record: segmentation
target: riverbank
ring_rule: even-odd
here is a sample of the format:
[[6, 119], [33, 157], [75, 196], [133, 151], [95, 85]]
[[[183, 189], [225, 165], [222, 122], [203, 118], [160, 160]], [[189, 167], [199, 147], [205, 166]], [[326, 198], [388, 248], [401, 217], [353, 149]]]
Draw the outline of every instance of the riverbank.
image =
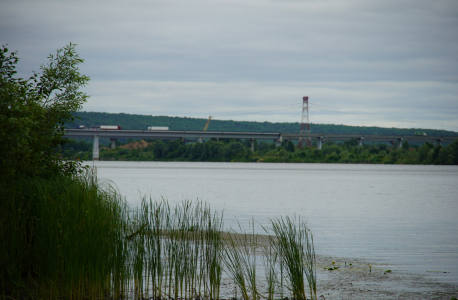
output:
[[[114, 161], [170, 161], [183, 162], [187, 161], [206, 162], [253, 162], [316, 163], [372, 164], [420, 164], [453, 165], [458, 164], [458, 142], [456, 141], [446, 146], [436, 145], [427, 142], [421, 146], [417, 144], [411, 145], [406, 141], [400, 146], [396, 144], [384, 143], [368, 143], [358, 146], [358, 140], [353, 140], [342, 143], [326, 142], [321, 149], [314, 147], [298, 147], [291, 142], [284, 141], [280, 147], [274, 143], [260, 142], [255, 141], [252, 146], [250, 140], [227, 140], [223, 141], [209, 140], [202, 143], [188, 143], [184, 145], [182, 141], [176, 140], [163, 141], [159, 140], [147, 142], [143, 140], [120, 144], [113, 149], [101, 146], [99, 153], [99, 160]], [[92, 144], [81, 142], [67, 145], [63, 150], [68, 152], [69, 157], [87, 160], [92, 160]]]
[[[332, 257], [324, 255], [316, 254], [317, 272], [317, 287], [318, 295], [323, 295], [326, 300], [349, 299], [391, 299], [395, 300], [402, 299], [409, 300], [428, 299], [449, 300], [454, 297], [458, 297], [458, 284], [445, 283], [433, 278], [427, 274], [420, 274], [413, 272], [408, 272], [399, 266], [362, 259], [346, 257]], [[224, 296], [229, 298], [233, 297], [233, 284], [230, 282], [226, 282]], [[269, 243], [269, 238], [265, 235], [257, 235], [256, 237], [259, 247]], [[283, 297], [289, 297], [286, 290]], [[279, 292], [276, 297], [281, 298], [282, 296]], [[333, 267], [333, 271], [328, 269]], [[261, 287], [264, 282], [260, 282]]]
[[[451, 284], [443, 283], [433, 279], [426, 275], [411, 273], [404, 271], [394, 270], [397, 266], [390, 266], [387, 268], [385, 264], [375, 263], [353, 258], [339, 258], [336, 264], [339, 268], [331, 271], [323, 269], [332, 265], [332, 257], [321, 256], [317, 256], [317, 261], [319, 266], [317, 274], [318, 290], [320, 295], [324, 295], [326, 300], [335, 299], [410, 299], [414, 300], [423, 299], [444, 299], [448, 300], [454, 297], [458, 297], [458, 284]], [[392, 272], [385, 272], [393, 268]], [[371, 265], [371, 273], [369, 270], [369, 265]], [[346, 260], [347, 265], [343, 264]], [[352, 265], [348, 265], [351, 261]]]

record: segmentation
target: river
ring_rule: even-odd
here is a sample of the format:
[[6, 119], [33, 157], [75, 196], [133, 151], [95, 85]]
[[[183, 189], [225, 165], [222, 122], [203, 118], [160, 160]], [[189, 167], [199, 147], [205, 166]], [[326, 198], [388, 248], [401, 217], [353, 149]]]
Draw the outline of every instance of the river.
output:
[[394, 269], [402, 269], [432, 277], [442, 282], [458, 283], [458, 198], [457, 194], [458, 178], [458, 166], [316, 164], [209, 163], [201, 162], [117, 162], [99, 161], [86, 164], [96, 167], [98, 178], [114, 183], [132, 207], [138, 206], [143, 195], [158, 200], [165, 198], [172, 204], [187, 200], [204, 200], [215, 210], [224, 212], [225, 227], [235, 227], [239, 221], [244, 227], [252, 219], [263, 225], [268, 224], [270, 218], [281, 216], [299, 216], [306, 221], [313, 234], [316, 253], [333, 257], [360, 258], [379, 263], [384, 263]]

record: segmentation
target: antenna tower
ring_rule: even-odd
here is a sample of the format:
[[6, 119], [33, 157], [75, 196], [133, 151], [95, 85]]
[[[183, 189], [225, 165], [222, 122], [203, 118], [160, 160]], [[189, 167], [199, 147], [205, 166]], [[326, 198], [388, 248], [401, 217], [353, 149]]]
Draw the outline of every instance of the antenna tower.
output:
[[[308, 96], [304, 96], [303, 99], [302, 119], [301, 124], [300, 133], [306, 133], [310, 134], [310, 127], [308, 111]], [[305, 138], [300, 138], [299, 143], [299, 147], [306, 145], [309, 147], [313, 146], [312, 145], [310, 137]]]

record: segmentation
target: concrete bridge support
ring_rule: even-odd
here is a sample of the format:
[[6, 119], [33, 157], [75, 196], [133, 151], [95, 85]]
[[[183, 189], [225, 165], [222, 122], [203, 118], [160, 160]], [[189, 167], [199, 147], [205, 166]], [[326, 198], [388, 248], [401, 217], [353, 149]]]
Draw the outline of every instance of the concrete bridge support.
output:
[[282, 138], [281, 134], [280, 137], [278, 139], [274, 140], [276, 144], [276, 147], [281, 146]]
[[116, 143], [115, 143], [117, 139], [115, 138], [110, 138], [111, 144], [111, 150], [112, 150], [116, 147]]
[[363, 141], [363, 139], [365, 138], [361, 137], [359, 138], [358, 139], [358, 147], [362, 147]]
[[436, 140], [438, 143], [438, 145], [441, 145], [442, 141], [442, 139], [438, 139]]
[[317, 137], [317, 144], [318, 150], [321, 150], [322, 149], [323, 137]]
[[255, 139], [251, 139], [251, 150], [254, 154], [254, 143]]
[[98, 161], [99, 159], [99, 137], [98, 135], [94, 135], [93, 138], [93, 159], [94, 161]]
[[402, 142], [405, 140], [403, 138], [399, 138], [398, 140], [397, 138], [398, 144], [398, 148], [399, 150], [402, 146]]

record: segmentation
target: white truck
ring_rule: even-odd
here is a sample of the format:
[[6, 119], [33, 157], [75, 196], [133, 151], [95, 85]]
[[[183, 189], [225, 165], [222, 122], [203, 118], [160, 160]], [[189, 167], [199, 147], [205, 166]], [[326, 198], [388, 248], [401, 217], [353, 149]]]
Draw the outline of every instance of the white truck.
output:
[[147, 128], [147, 130], [160, 131], [165, 131], [169, 130], [169, 127], [159, 126], [151, 126]]
[[100, 129], [103, 130], [120, 130], [122, 129], [121, 126], [107, 125], [100, 125]]

